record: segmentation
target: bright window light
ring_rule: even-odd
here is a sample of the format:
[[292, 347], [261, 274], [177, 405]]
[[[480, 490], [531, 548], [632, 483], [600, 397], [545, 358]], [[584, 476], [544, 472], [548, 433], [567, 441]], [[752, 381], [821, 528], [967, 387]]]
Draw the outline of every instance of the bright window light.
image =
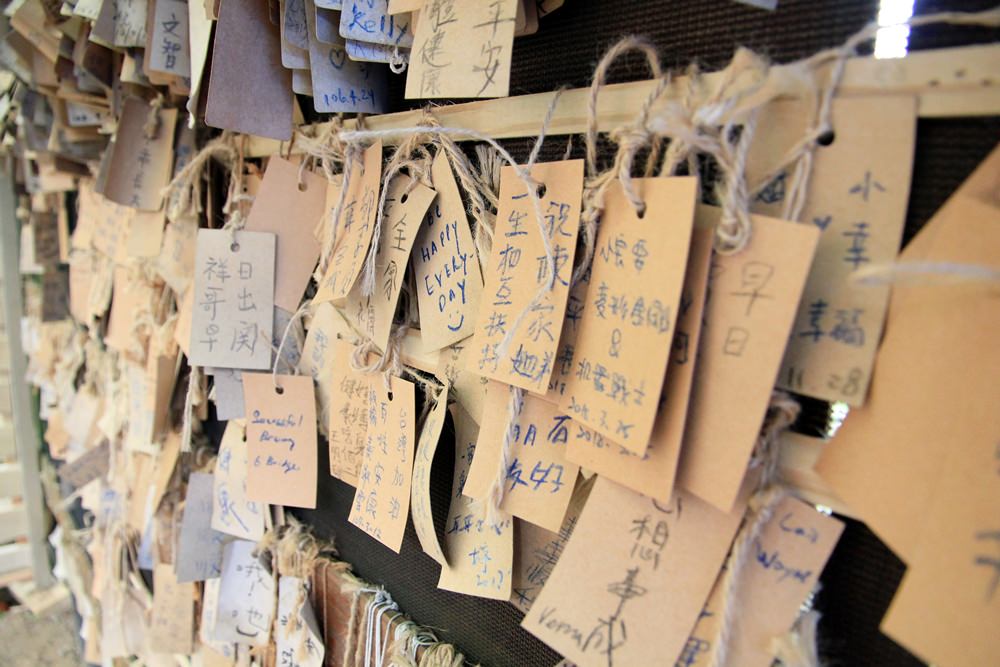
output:
[[913, 0], [881, 0], [878, 16], [878, 23], [880, 27], [877, 31], [874, 52], [875, 57], [881, 59], [906, 57], [910, 27], [904, 23], [913, 15]]

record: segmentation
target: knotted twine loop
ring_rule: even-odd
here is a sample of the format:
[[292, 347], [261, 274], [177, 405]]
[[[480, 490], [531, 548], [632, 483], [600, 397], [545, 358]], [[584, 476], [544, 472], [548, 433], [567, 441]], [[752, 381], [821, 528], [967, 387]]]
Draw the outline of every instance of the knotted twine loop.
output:
[[426, 648], [420, 660], [419, 667], [463, 667], [465, 660], [464, 655], [458, 652], [452, 644], [444, 643], [437, 643]]
[[220, 162], [230, 173], [238, 159], [239, 154], [233, 134], [225, 130], [220, 136], [207, 143], [170, 182], [162, 191], [164, 201], [176, 201], [175, 215], [184, 215], [193, 211], [199, 213], [203, 211], [202, 202], [202, 178], [207, 165], [213, 160]]
[[408, 324], [403, 324], [394, 328], [391, 333], [385, 351], [380, 354], [376, 345], [370, 340], [366, 340], [355, 346], [350, 360], [352, 370], [369, 375], [381, 374], [384, 387], [388, 392], [391, 387], [391, 378], [401, 376], [405, 369], [402, 359], [402, 342], [405, 338], [409, 330]]
[[145, 122], [143, 128], [144, 134], [146, 138], [151, 140], [156, 139], [158, 133], [161, 125], [160, 112], [164, 104], [164, 97], [162, 93], [157, 93], [156, 97], [150, 102], [150, 108]]

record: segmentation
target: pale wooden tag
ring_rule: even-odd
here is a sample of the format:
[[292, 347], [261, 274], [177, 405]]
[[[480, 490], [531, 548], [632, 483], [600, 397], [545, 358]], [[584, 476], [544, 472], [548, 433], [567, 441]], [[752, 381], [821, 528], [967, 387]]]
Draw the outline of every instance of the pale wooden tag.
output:
[[[578, 466], [566, 459], [565, 452], [570, 429], [574, 427], [569, 416], [554, 405], [538, 397], [525, 394], [512, 427], [510, 465], [506, 473], [505, 488], [501, 509], [553, 532], [560, 529], [575, 486]], [[473, 462], [462, 494], [484, 502], [499, 468], [508, 427], [508, 415], [512, 389], [507, 385], [491, 381], [487, 388], [482, 421]]]
[[447, 564], [446, 558], [440, 546], [434, 524], [430, 493], [431, 468], [439, 442], [447, 411], [448, 393], [449, 387], [446, 382], [438, 392], [435, 404], [425, 419], [418, 443], [413, 468], [413, 480], [411, 488], [411, 503], [413, 524], [423, 550], [442, 566]]
[[357, 282], [348, 297], [346, 306], [347, 314], [357, 322], [359, 330], [381, 350], [386, 350], [389, 339], [398, 298], [406, 272], [411, 249], [422, 219], [436, 193], [406, 176], [399, 175], [389, 184], [381, 233], [375, 258], [375, 290], [368, 298], [361, 293], [361, 281]]
[[186, 78], [191, 77], [191, 66], [188, 21], [188, 0], [156, 0], [152, 26], [150, 46], [147, 50], [147, 69], [168, 75]]
[[432, 178], [438, 196], [420, 229], [415, 244], [413, 261], [422, 340], [426, 350], [437, 350], [462, 340], [474, 333], [475, 321], [483, 288], [483, 278], [464, 205], [446, 154], [443, 150], [437, 153], [432, 164]]
[[411, 47], [414, 40], [410, 25], [409, 16], [392, 15], [388, 13], [388, 0], [367, 0], [367, 2], [351, 2], [343, 10], [341, 14], [340, 35], [347, 39], [404, 47]]
[[[727, 512], [734, 504], [771, 397], [772, 388], [819, 235], [817, 228], [759, 216], [752, 216], [753, 232], [747, 247], [741, 253], [716, 256], [711, 271], [703, 332], [677, 481], [685, 489]], [[722, 210], [700, 205], [697, 213], [699, 225], [714, 228]]]
[[246, 437], [248, 457], [247, 498], [257, 502], [296, 507], [315, 508], [318, 464], [315, 398], [312, 378], [308, 376], [279, 375], [244, 372], [243, 379], [246, 413]]
[[194, 583], [179, 583], [171, 565], [167, 564], [156, 564], [153, 573], [153, 584], [154, 588], [152, 612], [148, 638], [150, 651], [172, 654], [190, 654], [193, 650], [195, 587]]
[[128, 235], [126, 243], [127, 254], [131, 257], [146, 258], [160, 256], [164, 236], [165, 214], [161, 211], [137, 211], [131, 218], [128, 228]]
[[448, 565], [442, 565], [438, 588], [489, 599], [506, 600], [510, 598], [513, 564], [513, 547], [514, 533], [513, 520], [508, 518], [492, 524], [488, 521], [484, 504], [476, 503], [461, 493], [473, 459], [479, 429], [476, 423], [459, 404], [452, 404], [451, 411], [455, 427], [455, 465], [448, 518], [445, 527], [445, 550]]
[[377, 212], [378, 195], [381, 181], [382, 161], [382, 143], [377, 141], [365, 150], [361, 161], [354, 164], [339, 223], [336, 230], [334, 254], [314, 298], [316, 303], [330, 300], [341, 301], [347, 297], [361, 270], [372, 239]]
[[193, 218], [182, 217], [168, 223], [163, 233], [161, 248], [156, 264], [157, 273], [176, 293], [183, 294], [191, 284], [194, 271], [195, 252], [198, 227], [197, 220]]
[[212, 529], [211, 524], [213, 508], [213, 478], [212, 474], [195, 472], [190, 474], [183, 510], [174, 564], [178, 582], [183, 583], [198, 581], [219, 577], [222, 571], [222, 562], [223, 548], [228, 539], [225, 535]]
[[428, 9], [423, 19], [417, 22], [412, 48], [412, 58], [407, 72], [406, 98], [465, 98], [502, 97], [508, 95], [515, 22], [519, 0], [500, 0], [487, 3], [456, 3]]
[[401, 547], [409, 511], [415, 444], [414, 439], [415, 401], [413, 383], [393, 376], [389, 392], [381, 381], [373, 382], [368, 391], [368, 419], [364, 455], [358, 478], [357, 488], [349, 517], [350, 522], [398, 554]]
[[247, 498], [248, 458], [245, 427], [242, 421], [233, 420], [228, 422], [220, 444], [218, 457], [216, 461], [213, 485], [213, 508], [211, 526], [214, 530], [246, 540], [259, 541], [264, 535], [264, 516], [267, 506]]
[[[350, 59], [343, 45], [322, 43], [317, 36], [315, 9], [309, 1], [307, 6], [309, 65], [313, 90], [313, 104], [316, 111], [326, 113], [339, 112], [384, 113], [388, 108], [388, 82], [386, 68], [358, 62]], [[354, 7], [364, 7], [363, 3], [355, 3]]]
[[635, 184], [646, 207], [640, 218], [617, 182], [606, 192], [586, 300], [573, 353], [576, 372], [570, 376], [559, 404], [562, 410], [632, 453], [643, 455], [650, 441], [673, 338], [688, 256], [698, 186], [696, 177], [636, 179]]
[[660, 504], [599, 477], [569, 543], [521, 626], [581, 667], [604, 667], [609, 664], [636, 665], [672, 664], [680, 653], [716, 577], [743, 514], [743, 508], [726, 514], [682, 491], [667, 505]]
[[659, 401], [658, 409], [647, 452], [642, 456], [636, 455], [588, 428], [578, 425], [571, 427], [566, 454], [567, 459], [642, 494], [665, 503], [672, 497], [696, 366], [714, 234], [708, 229], [698, 229], [693, 234], [684, 286], [677, 315], [667, 375]]
[[[539, 393], [547, 390], [567, 300], [578, 231], [583, 178], [583, 160], [572, 160], [534, 165], [531, 177], [544, 186], [544, 196], [539, 197], [543, 219], [539, 221], [524, 184], [513, 167], [502, 168], [498, 211], [494, 241], [476, 327], [475, 345], [480, 351], [470, 369], [484, 376]], [[552, 255], [555, 275], [551, 289], [532, 307], [532, 302], [549, 279], [543, 232], [547, 236]]]
[[298, 165], [275, 155], [269, 160], [263, 179], [247, 219], [245, 230], [275, 234], [277, 251], [275, 268], [274, 304], [293, 313], [298, 307], [319, 255], [320, 249], [312, 231], [324, 211], [326, 196], [325, 178], [309, 170], [300, 170]]
[[201, 229], [198, 233], [196, 245], [194, 296], [189, 358], [192, 365], [250, 369], [265, 369], [271, 366], [270, 342], [272, 330], [275, 254], [275, 234], [255, 232], [230, 232], [222, 230]]
[[276, 604], [276, 588], [273, 574], [268, 571], [258, 557], [254, 555], [256, 543], [244, 540], [234, 540], [225, 546], [219, 587], [218, 608], [214, 629], [214, 640], [229, 643], [248, 644], [252, 646], [268, 646]]
[[377, 378], [353, 371], [350, 364], [354, 346], [342, 340], [334, 340], [332, 347], [331, 390], [328, 439], [329, 447], [330, 475], [354, 486], [358, 486], [358, 475], [361, 465], [368, 432], [368, 403], [370, 390], [375, 386]]
[[157, 211], [162, 207], [163, 199], [162, 191], [169, 181], [173, 160], [173, 144], [177, 113], [176, 109], [164, 108], [157, 110], [158, 124], [154, 138], [147, 136], [146, 128], [153, 108], [140, 98], [130, 97], [125, 100], [116, 136], [104, 194], [109, 199], [122, 205], [149, 211]]
[[[860, 269], [894, 261], [898, 252], [906, 217], [916, 136], [916, 100], [913, 96], [875, 96], [834, 99], [832, 111], [836, 130], [833, 144], [816, 148], [805, 206], [800, 220], [821, 230], [820, 240], [777, 381], [780, 387], [830, 401], [843, 401], [856, 406], [864, 403], [889, 299], [889, 286], [859, 286], [850, 277]], [[807, 102], [778, 101], [767, 105], [757, 125], [747, 167], [748, 181], [755, 183], [802, 137], [809, 114]], [[751, 210], [779, 217], [790, 174], [783, 172], [757, 198]]]
[[441, 351], [435, 373], [440, 380], [449, 382], [458, 401], [477, 424], [481, 422], [487, 385], [489, 380], [470, 370], [472, 360], [477, 353], [474, 344], [474, 338], [462, 343], [456, 343]]
[[325, 654], [325, 645], [308, 596], [300, 602], [300, 595], [308, 582], [300, 578], [289, 576], [280, 576], [278, 583], [278, 604], [275, 631], [275, 640], [278, 665], [287, 665], [291, 667], [322, 667]]

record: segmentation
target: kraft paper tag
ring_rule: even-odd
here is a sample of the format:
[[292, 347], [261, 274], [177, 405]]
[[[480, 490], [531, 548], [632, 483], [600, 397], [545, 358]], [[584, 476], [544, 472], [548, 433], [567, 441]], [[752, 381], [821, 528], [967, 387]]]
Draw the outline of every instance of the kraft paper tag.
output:
[[246, 222], [245, 231], [273, 233], [276, 238], [274, 304], [293, 313], [297, 309], [321, 251], [312, 231], [324, 212], [326, 196], [325, 178], [309, 170], [300, 170], [297, 164], [276, 156], [269, 160], [263, 179]]
[[275, 254], [275, 234], [255, 232], [230, 232], [222, 230], [200, 229], [196, 243], [194, 294], [189, 356], [191, 365], [264, 370], [272, 365], [270, 343], [272, 331]]
[[168, 223], [164, 229], [161, 248], [156, 264], [157, 273], [176, 293], [183, 294], [191, 284], [194, 271], [195, 252], [198, 227], [197, 220], [193, 218], [182, 217]]
[[[562, 524], [576, 481], [578, 466], [566, 460], [565, 453], [570, 430], [573, 426], [569, 416], [550, 403], [534, 396], [524, 395], [516, 416], [511, 437], [511, 462], [507, 472], [501, 509], [556, 533]], [[487, 388], [484, 411], [472, 466], [462, 494], [484, 502], [500, 465], [508, 425], [507, 421], [512, 388], [501, 383], [490, 382]]]
[[[531, 169], [531, 177], [544, 186], [544, 196], [539, 197], [543, 219], [539, 221], [524, 184], [513, 167], [502, 168], [498, 211], [494, 241], [476, 328], [475, 344], [480, 352], [471, 369], [484, 376], [538, 393], [546, 392], [558, 344], [558, 337], [567, 300], [578, 231], [583, 178], [583, 160], [538, 164]], [[554, 278], [552, 288], [532, 307], [532, 301], [549, 280], [543, 229], [548, 238], [553, 258]], [[505, 339], [509, 341], [505, 348], [500, 347]]]
[[104, 195], [109, 199], [122, 205], [148, 211], [157, 211], [162, 207], [163, 201], [162, 191], [169, 181], [173, 160], [173, 145], [177, 114], [177, 109], [163, 108], [158, 110], [158, 126], [154, 138], [147, 137], [146, 128], [152, 108], [140, 98], [129, 97], [125, 101], [114, 144]]
[[465, 410], [477, 424], [481, 422], [487, 385], [489, 380], [469, 370], [473, 359], [477, 352], [470, 340], [463, 343], [457, 343], [441, 351], [435, 375], [443, 381], [448, 380], [457, 399], [462, 405]]
[[214, 640], [227, 643], [248, 644], [252, 646], [266, 646], [269, 641], [276, 603], [276, 588], [273, 574], [268, 572], [261, 560], [255, 555], [256, 543], [244, 540], [234, 540], [225, 546], [219, 587], [218, 608], [214, 630]]
[[680, 653], [706, 599], [742, 517], [743, 508], [726, 514], [682, 491], [668, 504], [660, 504], [599, 477], [569, 543], [521, 626], [580, 667], [604, 667], [609, 664], [636, 665], [672, 664]]
[[160, 211], [137, 211], [131, 218], [128, 227], [128, 235], [126, 243], [127, 254], [131, 257], [146, 258], [159, 256], [164, 236], [165, 214]]
[[[752, 239], [741, 253], [715, 257], [711, 271], [704, 326], [699, 352], [697, 378], [694, 382], [678, 476], [680, 486], [727, 512], [733, 506], [768, 406], [774, 382], [819, 235], [817, 228], [754, 215]], [[721, 210], [700, 205], [697, 216], [700, 227], [714, 227]]]
[[642, 456], [636, 455], [588, 428], [576, 424], [571, 428], [566, 453], [567, 459], [642, 494], [665, 503], [672, 497], [696, 366], [714, 234], [708, 229], [699, 229], [693, 233], [684, 285], [676, 320], [667, 375], [659, 401], [658, 409], [647, 452]]
[[447, 382], [438, 392], [435, 404], [425, 419], [417, 446], [413, 469], [411, 493], [411, 503], [413, 524], [423, 550], [441, 565], [446, 565], [446, 559], [439, 542], [435, 528], [430, 495], [431, 471], [434, 458], [439, 442], [447, 411], [448, 387]]
[[330, 474], [351, 485], [358, 486], [358, 475], [361, 465], [368, 433], [369, 395], [371, 389], [377, 384], [378, 378], [353, 371], [350, 364], [354, 346], [342, 340], [334, 340], [333, 344], [328, 442], [329, 448]]
[[387, 9], [387, 13], [393, 15], [407, 12], [418, 11], [422, 9], [425, 3], [425, 0], [388, 0]]
[[519, 0], [499, 0], [487, 3], [444, 3], [427, 7], [421, 14], [421, 19], [416, 26], [406, 84], [406, 98], [466, 98], [503, 97], [508, 95], [515, 22]]
[[183, 78], [191, 78], [191, 65], [188, 20], [188, 0], [156, 0], [152, 26], [150, 45], [147, 49], [146, 69]]
[[176, 556], [174, 564], [178, 582], [202, 581], [219, 577], [222, 571], [222, 562], [223, 548], [228, 539], [225, 535], [212, 529], [211, 524], [213, 508], [213, 475], [206, 473], [191, 473], [188, 484], [180, 527]]
[[366, 149], [361, 160], [353, 165], [350, 181], [341, 214], [341, 218], [335, 232], [335, 249], [328, 268], [318, 288], [314, 302], [341, 301], [347, 297], [361, 270], [371, 241], [376, 218], [382, 167], [382, 144], [379, 140]]
[[258, 541], [263, 537], [265, 525], [264, 516], [267, 506], [247, 498], [248, 458], [245, 425], [239, 421], [229, 421], [221, 441], [215, 467], [213, 485], [213, 496], [214, 502], [211, 525], [214, 530], [246, 540]]
[[317, 403], [320, 420], [317, 426], [325, 436], [329, 431], [329, 412], [333, 393], [334, 357], [332, 350], [333, 343], [340, 337], [348, 338], [351, 334], [350, 329], [342, 315], [329, 302], [317, 305], [308, 324], [307, 332], [298, 364], [299, 373], [311, 376], [315, 382]]
[[561, 410], [634, 454], [643, 455], [650, 441], [670, 352], [687, 262], [698, 186], [696, 177], [637, 179], [636, 184], [646, 208], [641, 219], [617, 183], [608, 189], [597, 239], [589, 286], [573, 356], [577, 372], [570, 376], [560, 402]]
[[414, 41], [408, 16], [392, 15], [388, 13], [388, 0], [369, 0], [365, 2], [348, 2], [341, 12], [340, 35], [348, 39], [402, 47], [411, 47]]
[[438, 197], [421, 226], [416, 240], [413, 259], [422, 340], [426, 350], [437, 350], [467, 338], [474, 333], [475, 321], [483, 288], [483, 279], [464, 204], [445, 152], [439, 150], [432, 163], [432, 178]]
[[193, 650], [195, 586], [193, 583], [179, 583], [170, 564], [156, 564], [153, 573], [153, 584], [154, 588], [152, 614], [148, 637], [149, 649], [154, 652], [172, 654], [190, 654]]
[[269, 22], [267, 4], [263, 2], [224, 2], [216, 27], [205, 117], [206, 124], [213, 127], [285, 141], [292, 139], [293, 99], [290, 71], [281, 66], [280, 32]]
[[514, 533], [513, 520], [508, 518], [496, 523], [487, 521], [485, 506], [463, 495], [462, 490], [471, 466], [479, 429], [476, 423], [458, 403], [450, 407], [455, 426], [455, 465], [448, 518], [445, 527], [445, 550], [448, 564], [442, 566], [438, 587], [442, 589], [489, 599], [506, 600], [510, 598], [513, 564], [513, 545]]
[[248, 458], [247, 497], [257, 502], [315, 509], [318, 460], [315, 400], [312, 378], [307, 376], [278, 375], [245, 372], [243, 378], [246, 412], [246, 435]]
[[280, 576], [278, 583], [278, 598], [277, 621], [275, 629], [277, 664], [298, 667], [322, 667], [325, 654], [325, 646], [308, 595], [299, 603], [301, 593], [308, 583], [301, 578], [289, 576]]
[[[890, 286], [863, 286], [852, 283], [851, 276], [859, 270], [895, 261], [902, 236], [910, 188], [916, 132], [916, 101], [913, 96], [876, 96], [834, 100], [832, 112], [837, 124], [833, 144], [816, 148], [806, 203], [800, 220], [821, 230], [819, 243], [778, 378], [779, 387], [830, 401], [844, 401], [855, 406], [864, 404], [890, 293]], [[802, 137], [808, 116], [807, 103], [779, 101], [767, 105], [756, 128], [748, 163], [748, 181], [755, 183]], [[755, 212], [779, 216], [791, 173], [782, 173], [759, 194], [752, 207]]]
[[590, 283], [590, 271], [586, 271], [571, 288], [568, 295], [565, 313], [561, 328], [555, 360], [544, 399], [555, 404], [559, 404], [565, 394], [569, 379], [575, 374], [576, 370], [574, 359], [576, 341], [580, 331], [580, 324]]
[[393, 376], [390, 390], [386, 391], [382, 381], [373, 382], [368, 391], [368, 421], [364, 452], [357, 488], [349, 517], [350, 522], [395, 552], [400, 550], [409, 512], [414, 454], [414, 385], [410, 382]]
[[359, 330], [381, 350], [386, 351], [398, 299], [406, 271], [411, 250], [422, 219], [435, 195], [434, 191], [405, 176], [397, 176], [389, 183], [381, 232], [375, 257], [375, 285], [373, 294], [365, 298], [361, 293], [361, 281], [357, 282], [347, 300], [346, 313], [357, 322]]

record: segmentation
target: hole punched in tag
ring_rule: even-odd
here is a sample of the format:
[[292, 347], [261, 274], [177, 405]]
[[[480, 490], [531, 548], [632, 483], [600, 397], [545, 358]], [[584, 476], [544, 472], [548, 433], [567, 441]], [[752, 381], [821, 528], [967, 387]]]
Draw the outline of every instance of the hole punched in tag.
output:
[[284, 393], [284, 388], [280, 386], [276, 385], [275, 388], [275, 393], [279, 395], [283, 395]]
[[818, 136], [816, 140], [818, 145], [822, 146], [827, 147], [833, 144], [836, 138], [836, 133], [832, 129], [824, 132]]
[[387, 393], [388, 399], [390, 402], [393, 401], [393, 393], [394, 392], [390, 391], [388, 392]]
[[544, 198], [548, 189], [544, 183], [540, 183], [536, 189], [536, 193], [538, 198]]
[[232, 242], [230, 246], [230, 250], [235, 253], [239, 252], [240, 251], [240, 247], [239, 243], [234, 241], [235, 242]]

